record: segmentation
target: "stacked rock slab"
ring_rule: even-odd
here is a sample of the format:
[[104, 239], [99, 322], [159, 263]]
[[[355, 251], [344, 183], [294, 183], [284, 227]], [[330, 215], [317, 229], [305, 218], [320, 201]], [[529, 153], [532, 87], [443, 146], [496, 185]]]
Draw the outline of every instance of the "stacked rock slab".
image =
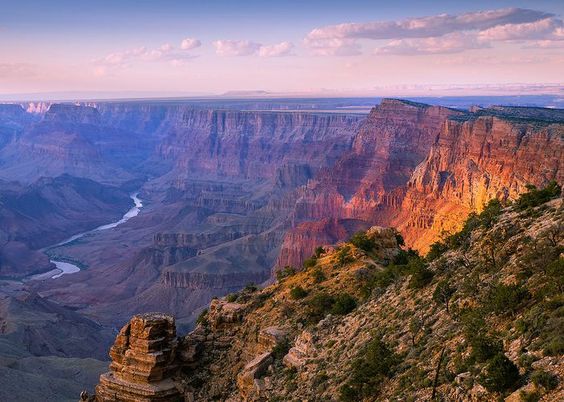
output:
[[174, 318], [163, 314], [151, 313], [134, 316], [128, 324], [123, 327], [110, 351], [111, 363], [109, 372], [101, 375], [99, 384], [96, 388], [96, 402], [179, 402], [183, 399], [172, 378], [176, 368], [175, 362], [177, 343]]

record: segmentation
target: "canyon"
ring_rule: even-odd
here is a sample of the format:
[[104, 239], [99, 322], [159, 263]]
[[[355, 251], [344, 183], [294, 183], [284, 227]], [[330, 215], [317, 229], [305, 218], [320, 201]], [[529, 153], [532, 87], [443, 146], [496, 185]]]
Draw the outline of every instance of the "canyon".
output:
[[[193, 328], [197, 317], [212, 299], [253, 285], [273, 283], [276, 272], [288, 265], [299, 269], [319, 245], [328, 250], [357, 232], [375, 225], [396, 227], [408, 246], [425, 253], [444, 233], [457, 231], [471, 212], [479, 212], [492, 197], [508, 203], [531, 185], [542, 186], [551, 180], [564, 183], [564, 111], [530, 107], [487, 107], [460, 109], [405, 100], [384, 99], [367, 114], [346, 110], [347, 100], [312, 100], [225, 101], [203, 100], [195, 102], [167, 101], [93, 102], [86, 104], [55, 103], [48, 105], [0, 104], [0, 293], [6, 306], [38, 299], [43, 307], [54, 305], [72, 320], [85, 320], [100, 337], [92, 341], [106, 348], [111, 339], [107, 330], [121, 328], [133, 315], [156, 311], [174, 316], [180, 334]], [[78, 265], [82, 270], [53, 279], [31, 280], [32, 276], [53, 270], [49, 256]], [[139, 215], [104, 231], [88, 231], [119, 220], [133, 205], [130, 195], [137, 192], [144, 203]], [[86, 355], [73, 349], [56, 358], [83, 359], [95, 357], [97, 362], [86, 365], [85, 376], [95, 378], [105, 354]], [[32, 358], [44, 357], [25, 340], [12, 338], [9, 348]], [[84, 231], [89, 234], [48, 250], [48, 257], [43, 249]], [[0, 325], [11, 325], [13, 315], [1, 313]], [[87, 335], [73, 329], [71, 337], [79, 341]]]

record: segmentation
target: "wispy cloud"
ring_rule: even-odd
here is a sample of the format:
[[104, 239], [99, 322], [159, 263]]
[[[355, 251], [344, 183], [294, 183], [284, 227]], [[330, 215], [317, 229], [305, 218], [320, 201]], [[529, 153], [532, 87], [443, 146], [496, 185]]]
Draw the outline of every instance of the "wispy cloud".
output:
[[149, 49], [145, 46], [118, 52], [112, 52], [101, 58], [92, 60], [96, 66], [95, 75], [104, 75], [108, 68], [122, 68], [127, 67], [130, 63], [141, 62], [169, 62], [173, 65], [178, 65], [188, 60], [195, 58], [196, 56], [188, 52], [201, 46], [201, 42], [197, 39], [191, 38], [186, 38], [180, 44], [179, 50], [170, 43], [163, 43], [159, 48]]
[[361, 54], [361, 46], [354, 39], [340, 38], [314, 39], [306, 37], [304, 41], [305, 46], [313, 50], [315, 54], [323, 56], [353, 56]]
[[307, 37], [311, 39], [354, 38], [377, 39], [416, 38], [439, 36], [458, 31], [475, 30], [481, 30], [504, 24], [517, 24], [537, 21], [544, 18], [553, 17], [553, 15], [545, 12], [518, 8], [507, 8], [509, 9], [492, 10], [467, 13], [456, 15], [442, 14], [399, 21], [391, 21], [360, 23], [348, 23], [329, 26], [312, 30]]
[[363, 23], [346, 23], [313, 29], [304, 40], [305, 45], [313, 50], [315, 54], [328, 55], [356, 55], [362, 52], [358, 40], [391, 40], [390, 42], [378, 48], [375, 54], [396, 54], [411, 55], [461, 52], [465, 50], [488, 47], [494, 42], [524, 40], [562, 40], [563, 22], [552, 14], [541, 11], [517, 8], [504, 9], [465, 13], [458, 15], [442, 14], [399, 21], [379, 21]]
[[265, 45], [253, 41], [245, 40], [218, 40], [213, 42], [217, 54], [221, 56], [244, 56], [259, 55], [262, 57], [278, 57], [290, 55], [294, 45], [290, 42], [283, 42], [271, 45]]
[[252, 55], [259, 51], [261, 44], [252, 41], [246, 40], [218, 40], [213, 42], [217, 54], [223, 56], [245, 56]]
[[439, 37], [408, 39], [401, 39], [392, 41], [385, 45], [375, 50], [375, 54], [398, 55], [414, 55], [437, 54], [459, 53], [471, 49], [475, 49], [489, 47], [489, 44], [481, 41], [474, 35], [470, 35], [457, 32]]
[[290, 55], [294, 47], [294, 45], [290, 42], [285, 41], [277, 44], [261, 46], [259, 50], [259, 55], [262, 57], [278, 57]]
[[479, 32], [479, 38], [484, 41], [500, 41], [523, 40], [539, 40], [543, 39], [548, 40], [558, 40], [564, 25], [562, 21], [556, 18], [551, 17], [528, 23], [499, 25]]

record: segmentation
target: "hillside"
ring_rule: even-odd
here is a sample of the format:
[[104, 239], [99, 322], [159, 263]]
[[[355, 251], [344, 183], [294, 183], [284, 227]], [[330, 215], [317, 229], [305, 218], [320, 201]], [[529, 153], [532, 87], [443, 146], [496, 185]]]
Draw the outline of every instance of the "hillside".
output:
[[[173, 338], [155, 355], [164, 354], [169, 360], [156, 358], [158, 370], [148, 369], [153, 373], [168, 373], [173, 366], [179, 370], [147, 382], [160, 390], [160, 381], [173, 381], [184, 394], [184, 400], [307, 400], [311, 401], [402, 400], [494, 400], [504, 396], [509, 401], [557, 400], [564, 398], [563, 377], [562, 301], [563, 279], [564, 211], [559, 187], [554, 183], [542, 190], [532, 188], [510, 205], [504, 207], [497, 201], [490, 202], [479, 215], [471, 214], [461, 231], [434, 244], [426, 258], [402, 247], [404, 239], [394, 230], [375, 227], [359, 233], [333, 250], [318, 249], [299, 272], [289, 268], [280, 272], [276, 283], [262, 290], [250, 285], [240, 292], [212, 301], [209, 310], [202, 314], [194, 331], [179, 340], [178, 349]], [[122, 330], [112, 350], [112, 370], [137, 373], [135, 361], [144, 361], [143, 352], [127, 353], [141, 346], [136, 337], [150, 339], [159, 320], [170, 326], [170, 317], [165, 320], [160, 316], [138, 316]], [[119, 371], [112, 371], [98, 388], [98, 394], [117, 384], [118, 392], [131, 392], [137, 385], [124, 381], [107, 382]], [[182, 400], [181, 396], [171, 394], [167, 400]], [[122, 360], [122, 356], [135, 356], [139, 357]]]

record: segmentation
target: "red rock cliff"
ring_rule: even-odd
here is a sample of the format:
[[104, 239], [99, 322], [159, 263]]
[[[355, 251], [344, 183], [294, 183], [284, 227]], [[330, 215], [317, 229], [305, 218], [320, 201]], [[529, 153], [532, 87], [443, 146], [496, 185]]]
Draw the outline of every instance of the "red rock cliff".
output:
[[[290, 229], [283, 242], [277, 266], [301, 265], [303, 259], [311, 254], [316, 244], [323, 244], [332, 237], [341, 240], [353, 234], [325, 223], [344, 218], [356, 219], [372, 224], [397, 227], [405, 237], [408, 245], [425, 253], [443, 230], [458, 229], [470, 212], [477, 211], [491, 198], [511, 199], [524, 190], [526, 184], [542, 185], [551, 179], [564, 182], [563, 133], [563, 111], [537, 108], [505, 108], [479, 109], [475, 112], [466, 114], [448, 109], [394, 100], [385, 100], [372, 111], [355, 138], [351, 152], [346, 154], [336, 163], [334, 168], [323, 172], [298, 190]], [[315, 225], [302, 221], [319, 221]]]
[[482, 116], [464, 121], [448, 120], [443, 126], [437, 139], [425, 160], [417, 167], [407, 185], [405, 196], [397, 214], [390, 220], [390, 224], [397, 227], [404, 235], [408, 244], [426, 253], [430, 244], [437, 240], [442, 231], [457, 230], [470, 212], [479, 211], [487, 201], [493, 198], [504, 200], [513, 198], [525, 190], [527, 184], [542, 185], [553, 179], [564, 183], [564, 123], [516, 120], [501, 116]]

